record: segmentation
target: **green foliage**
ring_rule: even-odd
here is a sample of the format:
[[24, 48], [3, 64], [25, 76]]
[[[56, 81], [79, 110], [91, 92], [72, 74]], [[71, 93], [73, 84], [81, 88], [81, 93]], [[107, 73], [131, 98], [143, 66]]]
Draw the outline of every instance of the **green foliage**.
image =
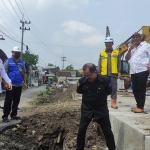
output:
[[25, 52], [27, 53], [23, 53], [22, 56], [23, 61], [27, 61], [29, 64], [30, 65], [32, 66], [37, 64], [39, 60], [39, 56], [38, 55], [30, 54], [30, 52]]
[[76, 72], [76, 77], [82, 77], [83, 75], [83, 73], [81, 73], [77, 70], [75, 70]]
[[73, 65], [72, 64], [68, 66], [62, 71], [73, 71], [74, 69]]
[[58, 78], [57, 77], [53, 77], [52, 80], [54, 82], [58, 82]]
[[37, 93], [35, 98], [33, 102], [32, 100], [32, 104], [36, 104], [34, 105], [47, 103], [50, 101], [50, 96], [52, 92], [51, 88], [47, 86], [45, 91], [41, 91]]
[[48, 62], [48, 66], [55, 66], [53, 64], [49, 63]]

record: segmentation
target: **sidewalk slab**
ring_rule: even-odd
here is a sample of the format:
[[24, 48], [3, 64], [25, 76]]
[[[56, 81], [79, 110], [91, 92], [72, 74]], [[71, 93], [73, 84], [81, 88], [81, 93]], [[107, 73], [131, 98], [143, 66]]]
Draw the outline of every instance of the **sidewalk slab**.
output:
[[115, 140], [116, 144], [116, 150], [150, 150], [150, 97], [147, 97], [146, 100], [145, 111], [147, 112], [146, 114], [142, 113], [139, 114], [131, 112], [131, 107], [135, 106], [136, 103], [135, 102], [134, 97], [130, 95], [131, 96], [122, 95], [118, 95], [118, 103], [119, 109], [117, 110], [110, 108], [110, 119]]

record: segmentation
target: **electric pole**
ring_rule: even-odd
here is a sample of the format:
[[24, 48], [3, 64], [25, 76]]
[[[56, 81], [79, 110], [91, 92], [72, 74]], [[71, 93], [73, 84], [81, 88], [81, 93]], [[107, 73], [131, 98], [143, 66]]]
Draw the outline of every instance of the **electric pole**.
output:
[[22, 27], [19, 28], [22, 30], [22, 34], [21, 45], [21, 58], [22, 60], [23, 48], [23, 43], [24, 45], [23, 41], [24, 33], [25, 30], [30, 30], [30, 28], [28, 29], [25, 27], [24, 28], [25, 24], [30, 24], [31, 22], [30, 21], [28, 22], [25, 20], [24, 22], [23, 18], [24, 20], [24, 15], [23, 13], [22, 20], [20, 20], [20, 23], [22, 23]]
[[66, 61], [66, 57], [60, 57], [63, 59], [61, 59], [63, 62], [62, 71], [64, 68], [64, 61]]

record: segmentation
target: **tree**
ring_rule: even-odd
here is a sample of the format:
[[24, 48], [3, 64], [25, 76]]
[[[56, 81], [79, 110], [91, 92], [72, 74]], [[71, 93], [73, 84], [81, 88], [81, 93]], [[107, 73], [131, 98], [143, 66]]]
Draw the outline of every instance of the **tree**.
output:
[[63, 70], [66, 71], [73, 71], [74, 69], [74, 68], [72, 64], [68, 66]]
[[30, 65], [32, 66], [37, 64], [39, 60], [39, 56], [34, 54], [30, 54], [30, 53], [28, 50], [27, 52], [22, 54], [22, 57], [23, 61], [27, 61], [29, 64]]
[[53, 64], [49, 63], [48, 62], [48, 66], [55, 66]]
[[75, 70], [76, 72], [76, 77], [82, 77], [83, 75], [83, 73], [81, 73], [77, 70]]

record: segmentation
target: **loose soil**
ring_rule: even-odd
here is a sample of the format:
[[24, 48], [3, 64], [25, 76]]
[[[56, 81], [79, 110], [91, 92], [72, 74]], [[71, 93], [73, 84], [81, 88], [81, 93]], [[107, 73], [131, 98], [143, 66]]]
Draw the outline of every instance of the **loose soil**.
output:
[[[37, 103], [31, 108], [23, 108], [23, 111], [18, 114], [23, 117], [22, 122], [7, 130], [0, 134], [0, 149], [3, 150], [42, 150], [75, 150], [76, 144], [76, 138], [79, 125], [80, 115], [80, 110], [81, 100], [72, 100], [72, 92], [75, 92], [77, 86], [73, 85], [69, 85], [66, 91], [62, 91], [64, 87], [56, 89], [52, 91], [53, 92], [49, 91], [46, 101], [44, 99], [40, 101], [41, 97], [43, 97], [43, 93], [38, 93], [38, 96], [35, 97], [36, 100], [39, 99], [39, 103]], [[85, 150], [91, 150], [93, 146], [101, 147], [105, 147], [105, 142], [104, 137], [99, 126], [93, 120], [87, 129], [86, 140]], [[66, 148], [62, 146], [66, 144]]]

